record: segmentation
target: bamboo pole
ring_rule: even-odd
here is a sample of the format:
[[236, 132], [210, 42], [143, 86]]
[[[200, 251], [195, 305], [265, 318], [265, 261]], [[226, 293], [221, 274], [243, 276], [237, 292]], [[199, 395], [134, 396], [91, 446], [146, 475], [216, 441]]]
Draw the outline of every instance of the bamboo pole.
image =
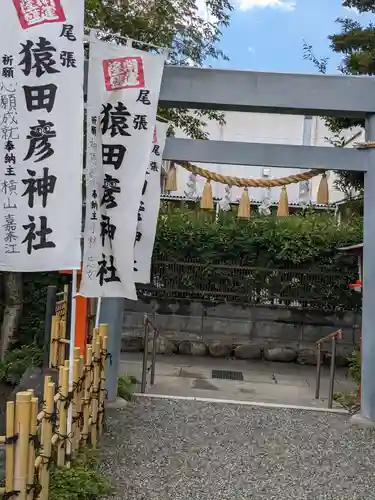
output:
[[16, 394], [15, 431], [18, 435], [18, 439], [15, 448], [14, 484], [14, 491], [19, 492], [17, 496], [18, 500], [26, 500], [27, 492], [28, 459], [29, 453], [30, 420], [31, 406], [31, 396], [30, 392], [20, 392]]
[[68, 412], [67, 403], [67, 399], [69, 395], [68, 381], [69, 375], [69, 369], [67, 365], [70, 362], [65, 362], [65, 366], [60, 366], [59, 371], [59, 389], [61, 397], [58, 404], [59, 408], [58, 412], [59, 416], [59, 428], [58, 430], [59, 438], [57, 456], [57, 466], [61, 467], [65, 465], [66, 440], [67, 424], [67, 416]]
[[[15, 405], [13, 401], [8, 401], [6, 407], [6, 437], [8, 441], [5, 448], [6, 454], [6, 467], [5, 488], [5, 492], [8, 494], [14, 490], [13, 485], [14, 467], [15, 445], [13, 440], [15, 433], [14, 426], [15, 428]], [[12, 497], [7, 497], [11, 500], [14, 498]]]
[[99, 418], [98, 422], [99, 438], [101, 438], [103, 431], [104, 416], [105, 404], [105, 393], [106, 371], [107, 358], [108, 340], [108, 325], [100, 325], [99, 330], [100, 328], [101, 352], [100, 375], [100, 382], [99, 405]]
[[37, 425], [38, 403], [38, 398], [33, 397], [34, 393], [35, 392], [31, 390], [29, 391], [32, 395], [31, 403], [30, 420], [30, 441], [28, 463], [28, 469], [27, 482], [29, 489], [27, 496], [27, 500], [33, 500], [35, 492], [35, 486], [34, 482], [35, 478], [35, 463], [36, 449], [34, 439], [37, 439], [37, 431], [38, 433]]
[[84, 396], [82, 400], [83, 412], [83, 426], [81, 440], [82, 438], [82, 444], [85, 445], [89, 436], [89, 428], [90, 410], [91, 396], [91, 392], [92, 384], [91, 386], [92, 374], [92, 345], [88, 344], [86, 348], [85, 372], [84, 387]]
[[53, 428], [52, 417], [55, 407], [54, 397], [55, 393], [55, 384], [50, 381], [44, 389], [45, 411], [46, 414], [42, 422], [41, 441], [42, 449], [41, 447], [42, 464], [39, 470], [39, 480], [41, 487], [41, 492], [38, 500], [48, 500], [49, 494], [49, 481], [50, 477], [49, 470], [49, 464], [51, 457]]
[[66, 321], [62, 320], [60, 320], [59, 334], [58, 349], [58, 362], [59, 366], [64, 365], [65, 359], [65, 351], [66, 331]]
[[85, 359], [84, 355], [80, 354], [79, 365], [79, 373], [80, 377], [77, 406], [77, 411], [80, 416], [77, 440], [77, 449], [79, 449], [80, 443], [82, 438], [83, 428], [83, 414], [84, 408], [83, 404], [84, 394], [84, 387], [85, 365]]
[[72, 455], [78, 448], [80, 437], [80, 422], [78, 421], [79, 415], [80, 393], [79, 395], [80, 365], [80, 348], [78, 347], [74, 349], [74, 356], [73, 379], [73, 391], [74, 389], [72, 412], [72, 425], [71, 432], [72, 436], [71, 441], [72, 443], [71, 450]]
[[97, 333], [96, 337], [96, 341], [94, 345], [94, 355], [93, 378], [93, 385], [91, 403], [91, 416], [92, 420], [91, 437], [91, 443], [94, 450], [97, 446], [98, 442], [98, 415], [99, 403], [100, 381], [100, 375], [101, 347], [99, 335]]
[[100, 336], [100, 329], [99, 327], [95, 327], [93, 331], [92, 341], [93, 349], [95, 345], [99, 336]]
[[58, 341], [59, 340], [58, 336], [60, 319], [58, 316], [54, 315], [53, 317], [52, 315], [51, 332], [50, 354], [49, 367], [52, 368], [56, 368], [58, 364], [58, 350], [59, 346]]
[[63, 299], [65, 304], [64, 307], [64, 316], [63, 318], [65, 322], [67, 322], [68, 316], [69, 295], [69, 285], [64, 285], [64, 297]]

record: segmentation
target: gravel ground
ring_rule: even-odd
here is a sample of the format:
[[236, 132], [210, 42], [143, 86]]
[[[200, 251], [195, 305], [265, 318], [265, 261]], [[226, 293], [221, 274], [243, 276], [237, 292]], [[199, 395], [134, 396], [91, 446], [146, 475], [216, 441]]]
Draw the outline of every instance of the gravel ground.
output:
[[116, 500], [238, 500], [242, 499], [263, 500], [317, 500], [366, 500], [375, 499], [375, 432], [349, 427], [349, 416], [325, 413], [184, 401], [142, 399], [120, 411], [108, 411], [108, 433], [103, 444], [104, 470], [117, 488]]

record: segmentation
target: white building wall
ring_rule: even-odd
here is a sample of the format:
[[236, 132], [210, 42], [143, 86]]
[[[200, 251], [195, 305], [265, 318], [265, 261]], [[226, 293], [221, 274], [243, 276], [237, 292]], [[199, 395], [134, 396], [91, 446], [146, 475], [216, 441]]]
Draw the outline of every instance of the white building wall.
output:
[[[225, 112], [226, 125], [221, 126], [215, 121], [208, 122], [206, 129], [212, 140], [282, 144], [303, 145], [305, 116], [250, 113]], [[249, 167], [229, 165], [217, 165], [197, 163], [197, 165], [222, 174], [252, 178], [262, 178], [263, 166], [253, 166]], [[326, 128], [322, 119], [313, 116], [311, 123], [311, 145], [332, 147], [325, 139], [330, 133]], [[181, 167], [177, 167], [178, 185], [178, 192], [172, 193], [183, 197], [189, 173]], [[283, 168], [270, 168], [270, 178], [287, 176], [299, 172], [299, 170]], [[336, 190], [333, 185], [335, 176], [331, 171], [328, 177], [330, 188], [330, 201], [334, 202], [343, 198], [342, 193]], [[288, 185], [288, 198], [291, 203], [300, 203], [299, 184]], [[317, 190], [320, 180], [320, 176], [310, 182], [310, 201], [315, 203]], [[263, 197], [264, 190], [260, 188], [253, 188], [249, 190], [249, 195], [252, 200], [260, 201]], [[220, 198], [224, 196], [225, 186], [217, 183], [212, 183], [213, 195]], [[280, 188], [271, 188], [271, 201], [277, 202], [280, 195]], [[232, 202], [242, 195], [242, 189], [234, 187], [232, 191]], [[206, 180], [197, 177], [197, 190], [200, 196]], [[180, 131], [176, 131], [176, 137], [187, 137]], [[351, 131], [346, 133], [348, 137], [352, 136], [355, 132]]]

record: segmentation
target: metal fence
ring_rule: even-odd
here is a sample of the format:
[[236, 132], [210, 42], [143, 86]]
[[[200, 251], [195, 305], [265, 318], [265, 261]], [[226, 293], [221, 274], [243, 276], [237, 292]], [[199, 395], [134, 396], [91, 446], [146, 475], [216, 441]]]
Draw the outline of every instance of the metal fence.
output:
[[199, 301], [213, 303], [233, 303], [260, 306], [276, 306], [281, 307], [332, 310], [359, 310], [361, 306], [360, 297], [348, 289], [348, 285], [357, 278], [354, 266], [349, 266], [345, 269], [332, 272], [332, 267], [316, 266], [309, 269], [296, 267], [285, 269], [279, 269], [271, 267], [250, 267], [234, 265], [225, 263], [205, 264], [201, 262], [187, 261], [180, 262], [154, 261], [152, 267], [151, 284], [138, 286], [139, 297], [172, 300]]

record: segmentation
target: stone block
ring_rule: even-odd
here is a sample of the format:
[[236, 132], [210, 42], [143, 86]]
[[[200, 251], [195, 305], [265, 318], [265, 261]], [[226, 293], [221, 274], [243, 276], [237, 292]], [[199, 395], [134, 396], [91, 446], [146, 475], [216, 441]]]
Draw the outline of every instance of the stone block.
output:
[[[313, 366], [317, 364], [317, 351], [313, 349], [302, 349], [297, 353], [297, 357], [296, 361], [298, 364], [305, 365], [313, 365]], [[324, 357], [322, 354], [321, 359], [321, 364], [323, 363]]]
[[253, 316], [256, 321], [276, 321], [276, 322], [281, 320], [285, 321], [290, 319], [293, 313], [290, 309], [283, 307], [256, 307], [254, 309]]
[[250, 338], [250, 334], [252, 326], [252, 322], [239, 319], [240, 320], [229, 318], [219, 318], [205, 317], [203, 320], [203, 336], [210, 335], [217, 335], [217, 340], [225, 340], [225, 338], [229, 338], [232, 340], [236, 338], [242, 339], [246, 340]]
[[133, 336], [123, 335], [121, 341], [121, 352], [139, 352], [143, 350], [143, 338], [139, 336]]
[[143, 328], [144, 322], [144, 315], [140, 313], [136, 312], [133, 312], [125, 311], [123, 317], [123, 328], [126, 329], [131, 329], [135, 328], [138, 329]]
[[205, 343], [204, 342], [184, 341], [179, 344], [179, 353], [183, 355], [201, 356], [205, 356], [207, 353], [207, 347]]
[[295, 350], [289, 347], [272, 347], [266, 346], [263, 351], [264, 357], [267, 361], [282, 362], [292, 362], [296, 360], [297, 354]]
[[[158, 337], [156, 341], [156, 354], [160, 354], [171, 355], [176, 353], [177, 351], [177, 346], [171, 341], [163, 337]], [[148, 343], [148, 353], [152, 353], [153, 345], [153, 341], [151, 338]]]
[[262, 352], [260, 346], [254, 345], [249, 343], [247, 344], [243, 344], [236, 347], [234, 351], [234, 356], [239, 359], [260, 359], [262, 356]]
[[206, 307], [206, 311], [205, 316], [208, 318], [212, 318], [235, 319], [237, 320], [242, 319], [246, 321], [251, 320], [253, 308], [249, 307], [245, 307], [228, 304], [221, 304], [214, 306], [210, 307]]
[[214, 357], [229, 357], [232, 351], [232, 346], [233, 345], [218, 341], [214, 341], [216, 342], [211, 342], [208, 347], [209, 350], [209, 354]]
[[300, 340], [301, 336], [301, 330], [299, 324], [288, 323], [267, 321], [257, 321], [254, 325], [252, 336], [252, 338], [267, 339], [276, 339], [281, 342], [296, 341]]
[[189, 305], [189, 312], [191, 316], [201, 317], [205, 314], [205, 310], [204, 305], [198, 302], [191, 302]]

